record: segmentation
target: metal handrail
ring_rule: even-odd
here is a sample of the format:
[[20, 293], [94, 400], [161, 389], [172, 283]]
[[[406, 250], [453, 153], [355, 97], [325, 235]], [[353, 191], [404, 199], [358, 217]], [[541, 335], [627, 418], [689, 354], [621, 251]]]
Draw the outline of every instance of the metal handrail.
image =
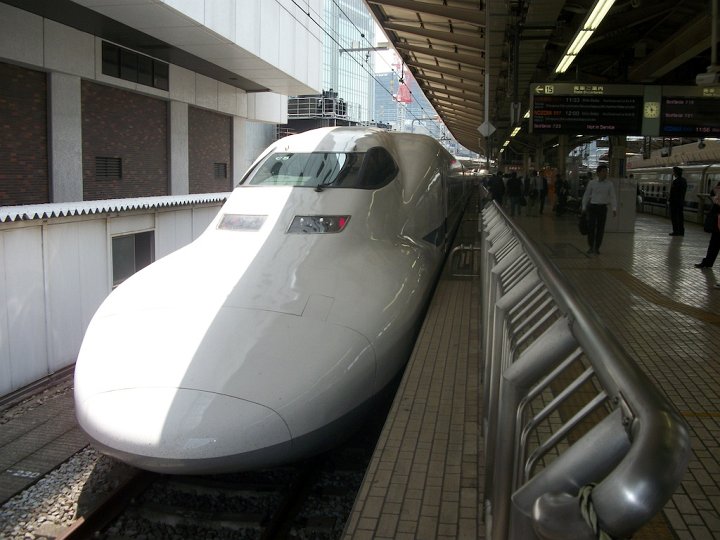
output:
[[[687, 467], [691, 452], [687, 423], [667, 399], [659, 391], [552, 264], [494, 202], [488, 203], [481, 212], [484, 349], [484, 400], [483, 423], [486, 446], [485, 514], [488, 539], [595, 539], [602, 531], [617, 539], [631, 535], [658, 513], [677, 488]], [[580, 372], [565, 390], [553, 390], [554, 395], [540, 413], [523, 426], [529, 401], [548, 391], [562, 370], [579, 363]], [[560, 416], [571, 416], [528, 456], [527, 435], [551, 415]], [[566, 412], [560, 410], [567, 396], [584, 397], [592, 392], [577, 390], [589, 384], [594, 394], [578, 411]], [[589, 423], [588, 416], [604, 409], [608, 414], [601, 420], [594, 420], [589, 430], [575, 441], [568, 439], [568, 433], [581, 422]], [[539, 459], [552, 449], [555, 459], [535, 473]], [[591, 500], [598, 520], [590, 521], [581, 506]], [[538, 299], [544, 288], [553, 300]], [[591, 498], [581, 495], [591, 488]], [[522, 326], [522, 338], [514, 332]]]

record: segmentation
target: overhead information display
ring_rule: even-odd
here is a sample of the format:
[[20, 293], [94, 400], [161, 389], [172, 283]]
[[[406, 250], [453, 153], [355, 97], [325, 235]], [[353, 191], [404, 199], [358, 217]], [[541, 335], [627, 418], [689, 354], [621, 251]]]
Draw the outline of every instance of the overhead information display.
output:
[[663, 87], [663, 95], [661, 103], [660, 130], [660, 135], [667, 136], [696, 137], [700, 138], [711, 137], [720, 137], [720, 88], [713, 88]]
[[541, 134], [595, 134], [599, 135], [640, 134], [642, 127], [644, 98], [642, 85], [609, 85], [561, 83], [533, 84], [532, 91], [530, 132]]

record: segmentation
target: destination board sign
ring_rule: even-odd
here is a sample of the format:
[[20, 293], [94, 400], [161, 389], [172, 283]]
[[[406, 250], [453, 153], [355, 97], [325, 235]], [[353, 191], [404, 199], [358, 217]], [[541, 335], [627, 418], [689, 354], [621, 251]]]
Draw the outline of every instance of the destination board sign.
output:
[[640, 85], [601, 85], [561, 83], [534, 85], [532, 95], [531, 132], [535, 133], [612, 135], [621, 134], [641, 134], [643, 111], [643, 91]]
[[693, 92], [689, 92], [685, 86], [680, 89], [669, 87], [664, 89], [661, 104], [660, 135], [667, 136], [695, 137], [699, 138], [712, 137], [720, 137], [720, 88], [692, 88]]

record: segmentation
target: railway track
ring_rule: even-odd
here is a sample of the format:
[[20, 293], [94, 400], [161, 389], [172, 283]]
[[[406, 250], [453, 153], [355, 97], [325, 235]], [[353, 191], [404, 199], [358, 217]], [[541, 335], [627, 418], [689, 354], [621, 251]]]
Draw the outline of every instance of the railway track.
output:
[[268, 540], [284, 538], [313, 539], [332, 539], [340, 537], [369, 462], [387, 410], [383, 408], [383, 414], [376, 415], [354, 436], [343, 445], [327, 453], [306, 461], [287, 466], [225, 475], [181, 476], [160, 475], [137, 470], [101, 501], [97, 501], [57, 539], [72, 540], [84, 538], [223, 538]]

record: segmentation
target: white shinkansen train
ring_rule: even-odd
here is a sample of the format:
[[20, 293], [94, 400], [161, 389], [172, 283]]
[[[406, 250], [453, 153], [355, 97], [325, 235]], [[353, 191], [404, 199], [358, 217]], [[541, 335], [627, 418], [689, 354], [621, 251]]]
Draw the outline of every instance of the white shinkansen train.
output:
[[253, 164], [206, 231], [196, 241], [146, 267], [118, 287], [99, 308], [86, 331], [75, 369], [75, 402], [79, 424], [101, 451], [140, 468], [167, 473], [214, 473], [249, 469], [292, 461], [326, 450], [356, 427], [376, 396], [400, 373], [411, 352], [422, 316], [461, 216], [470, 188], [454, 158], [436, 141], [428, 136], [385, 132], [374, 128], [323, 128], [282, 139], [270, 146]]
[[[651, 212], [658, 208], [663, 212], [667, 205], [670, 189], [670, 185], [673, 179], [672, 166], [632, 169], [628, 172], [632, 173], [639, 189], [639, 195], [642, 199], [642, 210]], [[710, 205], [709, 199], [705, 197], [720, 180], [720, 164], [701, 164], [699, 165], [681, 165], [683, 176], [687, 181], [687, 190], [685, 200], [685, 213], [687, 217], [697, 216], [702, 198], [706, 198], [703, 203], [706, 211]]]

